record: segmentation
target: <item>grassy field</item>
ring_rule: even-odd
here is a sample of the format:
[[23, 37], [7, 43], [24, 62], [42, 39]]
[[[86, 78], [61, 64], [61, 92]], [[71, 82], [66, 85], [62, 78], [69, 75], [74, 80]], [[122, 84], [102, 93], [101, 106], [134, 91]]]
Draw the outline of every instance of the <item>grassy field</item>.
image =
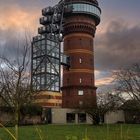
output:
[[[41, 140], [39, 137], [39, 134], [41, 134], [42, 140], [136, 140], [140, 140], [140, 125], [123, 125], [117, 124], [119, 125], [106, 125], [100, 126], [82, 125], [51, 125], [33, 126], [28, 126], [20, 127], [20, 133], [19, 131], [20, 136], [20, 140]], [[12, 140], [5, 131], [1, 128], [0, 129], [0, 140]], [[8, 128], [8, 129], [14, 133], [14, 132], [13, 128]], [[82, 139], [85, 138], [85, 135], [88, 136], [89, 139]]]

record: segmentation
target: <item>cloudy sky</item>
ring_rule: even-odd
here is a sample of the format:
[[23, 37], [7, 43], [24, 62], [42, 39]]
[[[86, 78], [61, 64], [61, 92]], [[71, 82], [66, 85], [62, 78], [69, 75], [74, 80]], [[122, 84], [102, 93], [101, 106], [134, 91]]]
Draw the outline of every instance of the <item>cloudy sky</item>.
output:
[[[111, 73], [121, 68], [122, 67], [130, 65], [134, 63], [140, 62], [140, 4], [140, 0], [98, 0], [102, 11], [101, 24], [97, 28], [95, 40], [95, 57], [96, 79], [96, 85], [100, 86], [109, 84], [112, 79], [111, 77]], [[10, 56], [15, 55], [17, 40], [22, 39], [24, 32], [27, 31], [34, 35], [38, 34], [37, 33], [37, 28], [39, 25], [39, 18], [41, 15], [41, 9], [46, 7], [50, 5], [53, 5], [59, 1], [57, 0], [0, 0], [0, 54], [5, 54]]]

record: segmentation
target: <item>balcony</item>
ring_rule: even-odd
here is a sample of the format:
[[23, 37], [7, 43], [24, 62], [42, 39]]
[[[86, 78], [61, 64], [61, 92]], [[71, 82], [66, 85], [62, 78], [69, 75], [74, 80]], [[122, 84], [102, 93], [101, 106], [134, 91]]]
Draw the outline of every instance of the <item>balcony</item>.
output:
[[50, 16], [46, 16], [48, 17], [41, 17], [40, 20], [40, 24], [44, 25], [49, 24], [52, 22], [52, 17]]
[[53, 15], [54, 11], [54, 8], [52, 7], [47, 7], [43, 9], [42, 10], [42, 15], [44, 16]]
[[39, 36], [40, 35], [33, 37], [33, 41], [38, 41], [44, 39], [45, 37], [41, 35]]
[[60, 29], [61, 28], [57, 25], [52, 24], [54, 25], [43, 26], [39, 28], [38, 29], [38, 33], [40, 34], [49, 33], [53, 33], [58, 34]]
[[39, 34], [50, 33], [51, 31], [51, 30], [50, 26], [44, 27], [46, 26], [43, 26], [38, 28], [38, 32]]

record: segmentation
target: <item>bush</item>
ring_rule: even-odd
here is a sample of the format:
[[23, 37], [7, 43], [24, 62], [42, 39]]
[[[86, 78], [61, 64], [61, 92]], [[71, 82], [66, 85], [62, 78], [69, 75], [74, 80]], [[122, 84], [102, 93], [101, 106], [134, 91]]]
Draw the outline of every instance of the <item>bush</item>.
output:
[[22, 106], [20, 110], [21, 114], [25, 116], [25, 115], [36, 116], [41, 116], [42, 114], [42, 107], [34, 105], [25, 105], [27, 106]]

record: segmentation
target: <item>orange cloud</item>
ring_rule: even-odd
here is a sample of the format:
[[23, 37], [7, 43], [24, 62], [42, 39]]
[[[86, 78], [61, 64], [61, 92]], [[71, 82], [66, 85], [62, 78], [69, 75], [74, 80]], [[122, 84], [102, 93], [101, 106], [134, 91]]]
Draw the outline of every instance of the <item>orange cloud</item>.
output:
[[114, 80], [113, 79], [112, 77], [106, 77], [104, 78], [103, 78], [95, 80], [95, 85], [98, 86], [102, 86], [112, 84], [110, 83]]
[[3, 30], [11, 29], [15, 29], [15, 31], [22, 31], [26, 29], [24, 28], [28, 28], [33, 31], [37, 29], [38, 23], [37, 25], [40, 12], [35, 10], [34, 8], [33, 11], [27, 11], [15, 5], [10, 7], [9, 6], [1, 7], [0, 10], [0, 28]]
[[[106, 77], [101, 77], [102, 74], [102, 71], [99, 71], [99, 70], [95, 70], [95, 85], [99, 87], [100, 86], [108, 85], [111, 84], [111, 82], [113, 81], [113, 79], [110, 74], [110, 76], [106, 76]], [[101, 78], [100, 78], [101, 77]]]
[[112, 83], [113, 79], [112, 77], [104, 77], [106, 78], [102, 78], [95, 80], [95, 85], [97, 86], [101, 86], [108, 85]]

